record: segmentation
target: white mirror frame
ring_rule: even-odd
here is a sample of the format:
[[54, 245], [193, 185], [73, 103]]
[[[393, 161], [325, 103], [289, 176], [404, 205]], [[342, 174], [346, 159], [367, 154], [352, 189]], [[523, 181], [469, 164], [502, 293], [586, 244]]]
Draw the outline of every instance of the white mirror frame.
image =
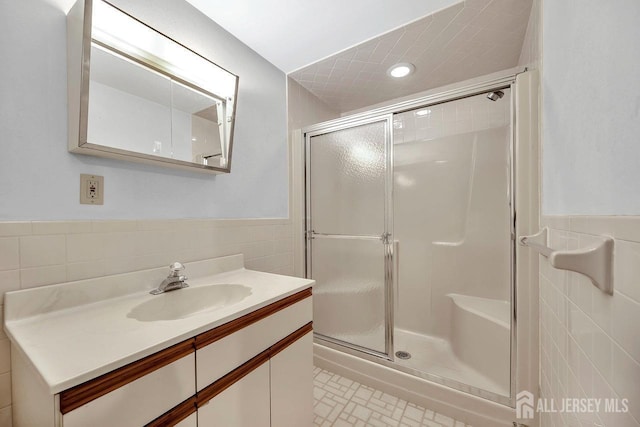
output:
[[[235, 78], [235, 89], [232, 103], [233, 113], [230, 118], [230, 123], [225, 123], [225, 133], [229, 134], [225, 167], [212, 166], [193, 162], [116, 148], [87, 141], [89, 98], [89, 91], [91, 63], [90, 58], [92, 39], [92, 22], [93, 0], [78, 0], [67, 14], [67, 58], [68, 68], [67, 72], [68, 88], [68, 151], [75, 153], [126, 160], [214, 174], [229, 173], [231, 169], [232, 151], [239, 78], [196, 52], [170, 38], [129, 14], [122, 12], [149, 28], [180, 48], [209, 62]], [[180, 82], [186, 81], [152, 64], [139, 61], [149, 68], [171, 77]], [[188, 82], [190, 86], [200, 89], [197, 85]], [[204, 93], [210, 93], [202, 88]]]

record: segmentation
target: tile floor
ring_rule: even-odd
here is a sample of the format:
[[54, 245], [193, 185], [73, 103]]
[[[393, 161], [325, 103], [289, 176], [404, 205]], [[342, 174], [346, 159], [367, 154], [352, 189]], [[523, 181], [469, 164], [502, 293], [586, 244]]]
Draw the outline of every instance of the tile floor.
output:
[[398, 398], [366, 386], [331, 372], [314, 367], [314, 425], [325, 427], [331, 426], [340, 427], [363, 426], [386, 427], [416, 427], [420, 426], [437, 427], [471, 427], [461, 422]]

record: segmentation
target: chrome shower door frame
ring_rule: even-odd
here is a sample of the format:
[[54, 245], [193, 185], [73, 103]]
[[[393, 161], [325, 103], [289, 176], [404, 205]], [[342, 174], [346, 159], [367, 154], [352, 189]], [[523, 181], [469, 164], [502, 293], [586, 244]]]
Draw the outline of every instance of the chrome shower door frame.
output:
[[[517, 332], [518, 326], [518, 284], [516, 280], [517, 267], [516, 250], [516, 196], [515, 192], [517, 179], [516, 168], [516, 129], [517, 125], [516, 102], [516, 78], [518, 74], [526, 72], [526, 68], [510, 70], [499, 76], [404, 101], [309, 126], [301, 130], [305, 138], [305, 168], [309, 167], [309, 135], [316, 135], [330, 131], [350, 127], [357, 123], [369, 123], [387, 115], [393, 120], [393, 115], [416, 109], [423, 108], [493, 91], [510, 88], [511, 125], [509, 167], [509, 193], [511, 242], [510, 247], [511, 256], [510, 271], [511, 328], [510, 335], [510, 396], [503, 396], [484, 390], [480, 392], [457, 387], [451, 388], [515, 409], [517, 391], [519, 386], [517, 374], [518, 342]], [[383, 358], [378, 354], [372, 353], [355, 346], [345, 345], [342, 341], [327, 339], [316, 335], [315, 339], [330, 348], [344, 352], [423, 379], [444, 386], [453, 381], [432, 374], [403, 367], [395, 363], [393, 352], [389, 357]], [[306, 195], [305, 230], [307, 230], [305, 251], [306, 257], [305, 276], [309, 277], [308, 269], [309, 265], [309, 202], [308, 169], [305, 170]], [[390, 186], [388, 202], [391, 221], [393, 217], [393, 185]], [[393, 128], [391, 125], [390, 170], [393, 175]], [[393, 343], [393, 302], [389, 308], [392, 315], [389, 341]], [[390, 263], [392, 271], [390, 289], [397, 285], [393, 283], [398, 273]], [[392, 243], [389, 251], [391, 262], [396, 258]], [[393, 301], [393, 293], [388, 300]]]
[[[305, 167], [304, 171], [305, 187], [305, 278], [312, 278], [312, 257], [311, 240], [318, 238], [329, 238], [338, 239], [342, 238], [375, 240], [379, 239], [384, 246], [384, 263], [385, 349], [383, 353], [324, 335], [314, 331], [314, 338], [330, 344], [337, 345], [370, 355], [380, 359], [393, 360], [393, 356], [394, 286], [393, 215], [393, 114], [389, 113], [364, 117], [353, 120], [346, 120], [336, 125], [332, 124], [316, 127], [311, 131], [304, 133], [305, 147]], [[314, 232], [311, 215], [311, 181], [310, 177], [311, 163], [311, 151], [310, 146], [312, 137], [380, 122], [385, 122], [384, 148], [385, 146], [384, 230], [381, 236], [343, 235], [321, 234]]]

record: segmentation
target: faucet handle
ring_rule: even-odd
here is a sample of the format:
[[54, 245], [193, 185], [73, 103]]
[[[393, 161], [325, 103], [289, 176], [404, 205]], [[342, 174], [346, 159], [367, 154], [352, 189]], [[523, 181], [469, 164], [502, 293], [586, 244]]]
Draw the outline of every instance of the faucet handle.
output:
[[170, 277], [177, 277], [179, 274], [179, 272], [185, 269], [184, 265], [179, 262], [173, 262], [169, 267], [171, 271]]

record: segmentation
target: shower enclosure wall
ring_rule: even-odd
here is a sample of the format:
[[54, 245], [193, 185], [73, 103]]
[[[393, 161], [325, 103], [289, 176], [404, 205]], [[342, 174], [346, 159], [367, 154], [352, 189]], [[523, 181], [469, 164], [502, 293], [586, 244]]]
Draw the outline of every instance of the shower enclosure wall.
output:
[[306, 163], [306, 276], [317, 281], [314, 291], [314, 328], [317, 343], [438, 384], [508, 406], [514, 405], [516, 352], [515, 281], [516, 276], [514, 164], [515, 130], [515, 75], [498, 81], [488, 82], [313, 126], [305, 131]]
[[394, 239], [396, 243], [396, 292], [394, 340], [395, 351], [405, 351], [412, 355], [410, 359], [397, 361], [401, 366], [449, 380], [447, 384], [477, 394], [482, 390], [495, 394], [495, 400], [502, 401], [510, 396], [510, 362], [512, 270], [514, 261], [512, 257], [511, 170], [511, 90], [506, 88], [502, 99], [490, 101], [485, 93], [394, 115], [393, 136], [394, 181], [393, 194]]

